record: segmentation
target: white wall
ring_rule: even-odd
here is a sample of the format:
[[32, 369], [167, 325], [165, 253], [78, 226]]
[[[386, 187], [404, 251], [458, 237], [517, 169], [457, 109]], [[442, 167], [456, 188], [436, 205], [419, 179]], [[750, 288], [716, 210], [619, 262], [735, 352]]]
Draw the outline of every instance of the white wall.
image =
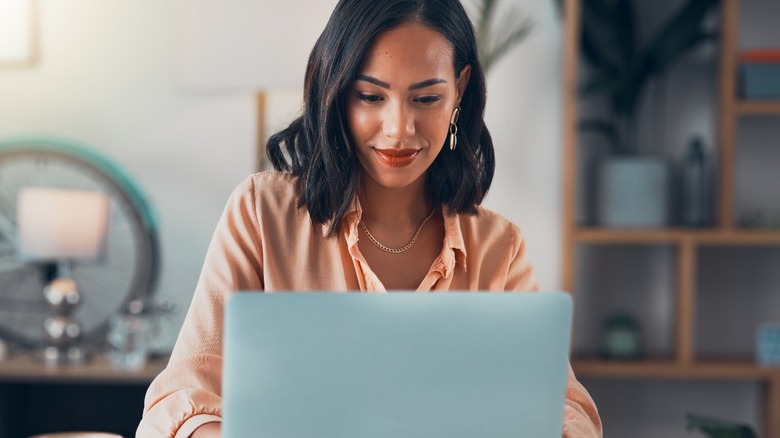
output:
[[[255, 145], [254, 97], [247, 92], [206, 92], [183, 86], [177, 63], [181, 56], [175, 33], [185, 2], [164, 2], [153, 0], [40, 0], [39, 62], [31, 68], [0, 69], [0, 139], [29, 134], [43, 134], [69, 139], [92, 147], [114, 159], [136, 179], [148, 195], [160, 218], [163, 262], [159, 293], [173, 298], [187, 308], [211, 234], [231, 189], [253, 170]], [[553, 288], [559, 285], [560, 207], [559, 37], [552, 1], [513, 0], [502, 2], [505, 7], [512, 4], [531, 14], [537, 25], [530, 37], [495, 66], [489, 78], [489, 103], [486, 117], [496, 144], [498, 161], [495, 183], [486, 204], [510, 218], [523, 229], [543, 287]], [[272, 97], [269, 104], [289, 105], [289, 99]], [[272, 119], [288, 111], [270, 107]], [[278, 8], [294, 7], [280, 2]]]
[[39, 62], [31, 68], [0, 69], [0, 139], [29, 134], [41, 134], [68, 139], [90, 146], [111, 157], [129, 172], [146, 192], [156, 210], [160, 223], [163, 260], [159, 293], [170, 296], [184, 305], [188, 305], [213, 228], [232, 188], [254, 169], [254, 101], [251, 95], [217, 96], [188, 95], [175, 85], [171, 28], [175, 17], [170, 3], [151, 0], [78, 0], [68, 1], [40, 0]]
[[562, 29], [553, 1], [523, 0], [499, 1], [502, 8], [516, 7], [534, 22], [534, 28], [528, 38], [496, 64], [488, 77], [488, 102], [486, 112], [486, 122], [494, 140], [497, 162], [495, 179], [485, 205], [503, 214], [519, 226], [526, 237], [530, 260], [535, 266], [541, 287], [547, 289], [560, 288], [561, 236], [561, 181], [562, 177], [561, 64]]

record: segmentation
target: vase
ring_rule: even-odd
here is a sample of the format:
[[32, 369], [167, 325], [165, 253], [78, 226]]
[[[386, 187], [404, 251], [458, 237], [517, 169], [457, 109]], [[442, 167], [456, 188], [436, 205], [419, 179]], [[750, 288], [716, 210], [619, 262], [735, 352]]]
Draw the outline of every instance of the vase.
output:
[[597, 210], [599, 226], [613, 228], [659, 228], [669, 226], [671, 214], [670, 190], [672, 175], [671, 165], [666, 159], [648, 156], [615, 156], [604, 159], [600, 164], [598, 170]]

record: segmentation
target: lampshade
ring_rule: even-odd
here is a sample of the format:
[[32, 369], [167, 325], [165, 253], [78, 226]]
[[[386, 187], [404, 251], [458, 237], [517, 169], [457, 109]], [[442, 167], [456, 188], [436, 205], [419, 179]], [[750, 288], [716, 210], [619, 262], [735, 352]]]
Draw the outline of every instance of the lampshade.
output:
[[64, 189], [30, 187], [21, 189], [18, 195], [17, 206], [18, 252], [19, 258], [23, 260], [55, 261], [64, 259], [73, 260], [93, 260], [100, 257], [108, 225], [109, 200], [107, 195], [97, 192]]
[[245, 92], [264, 91], [279, 87], [293, 87], [302, 89], [309, 54], [336, 4], [336, 0], [197, 0], [178, 0], [177, 5], [176, 21], [177, 47], [177, 75], [179, 83], [189, 90]]

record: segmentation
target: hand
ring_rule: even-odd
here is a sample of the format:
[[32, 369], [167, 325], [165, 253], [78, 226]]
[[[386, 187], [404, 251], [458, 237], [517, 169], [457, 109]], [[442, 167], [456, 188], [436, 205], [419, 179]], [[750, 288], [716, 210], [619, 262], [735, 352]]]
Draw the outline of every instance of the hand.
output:
[[197, 428], [190, 436], [192, 438], [221, 438], [221, 423], [217, 422], [211, 422], [202, 425]]

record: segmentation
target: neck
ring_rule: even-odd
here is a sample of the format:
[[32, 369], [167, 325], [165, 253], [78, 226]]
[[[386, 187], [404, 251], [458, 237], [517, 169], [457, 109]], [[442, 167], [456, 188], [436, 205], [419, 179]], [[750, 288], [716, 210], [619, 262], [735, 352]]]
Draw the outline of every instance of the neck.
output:
[[429, 215], [433, 207], [425, 192], [425, 175], [407, 187], [399, 188], [389, 188], [381, 186], [369, 176], [365, 176], [358, 196], [360, 201], [363, 212], [362, 219], [368, 223], [380, 223], [385, 226], [399, 226], [403, 227], [418, 226], [423, 219]]

